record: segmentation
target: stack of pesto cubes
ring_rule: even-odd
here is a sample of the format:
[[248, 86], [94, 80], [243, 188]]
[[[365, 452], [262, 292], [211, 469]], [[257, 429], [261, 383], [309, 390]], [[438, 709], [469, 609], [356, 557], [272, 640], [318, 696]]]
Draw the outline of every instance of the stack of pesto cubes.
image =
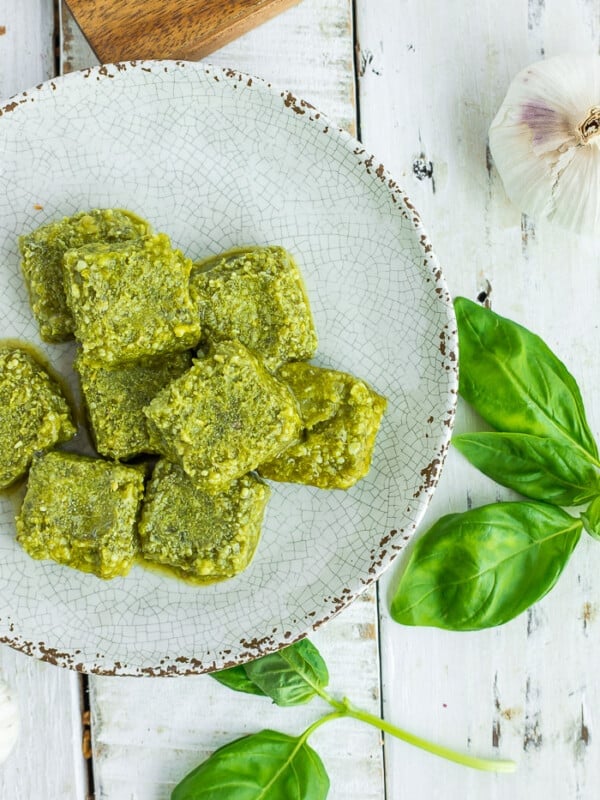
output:
[[26, 494], [17, 521], [17, 540], [32, 558], [52, 560], [106, 579], [126, 575], [134, 562], [159, 565], [178, 577], [201, 583], [232, 577], [248, 566], [257, 546], [270, 489], [263, 479], [309, 484], [325, 489], [348, 489], [367, 473], [386, 401], [361, 379], [307, 363], [317, 349], [317, 337], [303, 281], [293, 257], [280, 246], [242, 248], [195, 264], [135, 213], [117, 209], [94, 209], [45, 225], [21, 237], [22, 269], [42, 340], [59, 343], [75, 338], [78, 344], [74, 367], [79, 377], [88, 426], [98, 457], [91, 457], [59, 449], [76, 432], [72, 412], [59, 384], [29, 349], [8, 343], [0, 345], [0, 487], [7, 488], [28, 474]]

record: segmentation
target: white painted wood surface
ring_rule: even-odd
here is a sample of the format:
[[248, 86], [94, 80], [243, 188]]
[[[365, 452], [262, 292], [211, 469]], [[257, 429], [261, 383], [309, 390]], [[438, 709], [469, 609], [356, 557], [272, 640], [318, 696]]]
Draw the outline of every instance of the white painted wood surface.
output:
[[[598, 238], [585, 240], [524, 218], [509, 204], [486, 152], [486, 132], [513, 75], [533, 60], [566, 51], [599, 52], [600, 10], [597, 0], [507, 0], [501, 4], [482, 0], [442, 3], [434, 1], [360, 0], [357, 5], [361, 71], [359, 94], [363, 141], [374, 150], [412, 197], [426, 224], [453, 294], [474, 298], [489, 280], [493, 308], [535, 330], [563, 358], [580, 383], [594, 434], [600, 436], [600, 371], [598, 366], [600, 281]], [[383, 693], [386, 716], [401, 716], [405, 725], [450, 745], [485, 754], [512, 757], [520, 763], [516, 775], [492, 777], [436, 762], [397, 743], [386, 741], [388, 797], [512, 799], [591, 800], [598, 797], [600, 778], [600, 686], [595, 676], [600, 653], [596, 616], [600, 601], [598, 544], [585, 536], [554, 591], [529, 613], [499, 629], [469, 635], [400, 627], [390, 620], [385, 600], [380, 606], [383, 667]], [[471, 468], [452, 450], [423, 529], [441, 515], [510, 496]], [[432, 168], [432, 178], [418, 181], [412, 167], [419, 157]], [[388, 596], [399, 572], [395, 567], [381, 583], [381, 598]], [[474, 429], [472, 415], [461, 409], [457, 429]]]
[[[0, 671], [18, 699], [21, 724], [18, 742], [10, 757], [0, 768], [0, 799], [5, 800], [28, 800], [45, 797], [54, 800], [83, 800], [86, 794], [86, 774], [81, 747], [82, 737], [80, 679], [78, 675], [34, 660], [0, 644]], [[0, 97], [7, 97], [31, 85], [41, 82], [54, 74], [54, 18], [51, 0], [0, 0]]]
[[[598, 240], [583, 239], [522, 218], [508, 202], [486, 151], [486, 132], [513, 74], [541, 56], [572, 50], [597, 53], [600, 45], [600, 7], [597, 0], [463, 0], [459, 3], [421, 0], [304, 0], [302, 4], [215, 54], [211, 61], [259, 74], [302, 95], [350, 130], [355, 123], [352, 18], [354, 5], [357, 42], [358, 93], [362, 139], [410, 193], [429, 231], [452, 292], [474, 298], [489, 280], [493, 308], [533, 328], [563, 358], [580, 383], [592, 428], [600, 439], [600, 370], [598, 365], [600, 281]], [[356, 724], [334, 723], [316, 733], [314, 741], [333, 777], [330, 797], [348, 800], [414, 798], [454, 800], [596, 800], [600, 783], [600, 687], [595, 675], [600, 658], [598, 631], [600, 546], [584, 538], [556, 589], [533, 610], [502, 628], [480, 633], [460, 634], [398, 626], [389, 619], [387, 600], [399, 572], [396, 567], [381, 581], [379, 611], [385, 717], [415, 732], [471, 753], [516, 758], [520, 767], [514, 776], [492, 776], [464, 770], [386, 738], [384, 788], [378, 735]], [[266, 725], [293, 732], [318, 716], [319, 703], [300, 710], [278, 709], [260, 699], [234, 694], [204, 676], [170, 680], [91, 678], [96, 789], [97, 800], [151, 800], [168, 797], [171, 785], [218, 745]], [[0, 648], [0, 666], [27, 708], [20, 746], [0, 772], [0, 798], [84, 798], [77, 677]], [[330, 664], [333, 688], [375, 712], [379, 705], [376, 602], [372, 591], [313, 637]], [[0, 24], [8, 30], [0, 39], [0, 87], [5, 95], [39, 81], [52, 71], [50, 0], [0, 0]], [[451, 452], [423, 529], [441, 515], [509, 496]], [[65, 70], [88, 65], [93, 57], [72, 24], [61, 53]], [[457, 429], [474, 429], [474, 416], [461, 405]], [[419, 160], [432, 175], [419, 180], [413, 169]]]

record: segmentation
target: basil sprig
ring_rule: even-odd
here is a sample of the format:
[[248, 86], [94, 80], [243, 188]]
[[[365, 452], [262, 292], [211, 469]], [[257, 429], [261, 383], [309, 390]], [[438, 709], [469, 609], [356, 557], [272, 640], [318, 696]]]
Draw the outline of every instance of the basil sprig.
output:
[[[462, 297], [455, 300], [459, 339], [459, 393], [496, 431], [455, 435], [452, 443], [471, 463], [495, 481], [537, 502], [505, 502], [443, 517], [418, 540], [396, 588], [391, 605], [391, 616], [401, 624], [434, 626], [458, 631], [488, 628], [508, 622], [544, 596], [552, 588], [567, 563], [584, 527], [594, 538], [600, 538], [600, 465], [597, 446], [588, 424], [581, 394], [573, 376], [540, 338], [519, 325]], [[557, 507], [589, 504], [577, 519]]]
[[280, 706], [299, 705], [319, 695], [334, 710], [314, 722], [300, 735], [296, 737], [270, 730], [264, 730], [238, 739], [217, 750], [204, 762], [187, 775], [173, 790], [170, 800], [307, 800], [325, 800], [329, 789], [329, 778], [320, 757], [307, 741], [314, 731], [328, 722], [348, 717], [359, 720], [419, 748], [462, 765], [486, 771], [511, 772], [515, 770], [515, 762], [484, 759], [459, 753], [416, 736], [354, 706], [347, 698], [335, 699], [326, 690], [329, 680], [327, 667], [317, 648], [305, 638], [277, 652], [249, 663], [214, 673], [210, 677], [239, 692], [259, 694], [269, 697]]

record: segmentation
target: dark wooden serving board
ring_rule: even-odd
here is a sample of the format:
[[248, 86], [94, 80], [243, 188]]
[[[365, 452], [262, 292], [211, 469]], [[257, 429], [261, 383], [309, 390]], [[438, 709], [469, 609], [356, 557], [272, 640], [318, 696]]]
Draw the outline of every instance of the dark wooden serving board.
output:
[[104, 63], [137, 59], [196, 59], [201, 58], [280, 12], [296, 4], [300, 0], [65, 0], [73, 15], [99, 60]]

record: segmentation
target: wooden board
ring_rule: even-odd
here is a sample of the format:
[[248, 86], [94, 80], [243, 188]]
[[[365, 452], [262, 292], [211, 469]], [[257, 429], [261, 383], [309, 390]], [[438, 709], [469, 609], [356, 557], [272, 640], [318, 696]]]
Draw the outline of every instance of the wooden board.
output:
[[203, 57], [294, 4], [300, 0], [231, 0], [225, 3], [220, 0], [102, 0], [67, 0], [68, 5], [84, 35], [100, 61], [105, 63], [133, 59], [195, 59]]

